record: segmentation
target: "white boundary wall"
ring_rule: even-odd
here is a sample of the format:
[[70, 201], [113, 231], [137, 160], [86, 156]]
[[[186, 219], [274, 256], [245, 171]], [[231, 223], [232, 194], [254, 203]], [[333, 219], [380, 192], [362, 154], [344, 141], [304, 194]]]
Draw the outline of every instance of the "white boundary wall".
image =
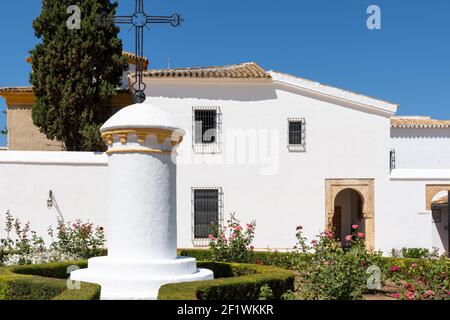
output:
[[49, 191], [52, 190], [57, 204], [65, 220], [70, 221], [77, 219], [88, 220], [104, 227], [106, 222], [107, 176], [107, 155], [99, 153], [71, 152], [39, 152], [17, 151], [0, 151], [0, 236], [5, 237], [4, 224], [5, 218], [4, 213], [9, 209], [14, 217], [20, 219], [23, 223], [30, 222], [32, 228], [40, 234], [47, 234], [47, 229], [50, 225], [55, 226], [58, 213], [55, 207], [47, 209], [47, 200], [49, 196]]

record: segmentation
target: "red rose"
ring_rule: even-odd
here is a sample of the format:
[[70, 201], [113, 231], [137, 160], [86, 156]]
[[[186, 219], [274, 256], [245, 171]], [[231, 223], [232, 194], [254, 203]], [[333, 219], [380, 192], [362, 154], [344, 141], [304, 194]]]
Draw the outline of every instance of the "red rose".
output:
[[400, 269], [400, 267], [395, 265], [396, 266], [392, 266], [390, 269], [391, 272], [398, 272]]

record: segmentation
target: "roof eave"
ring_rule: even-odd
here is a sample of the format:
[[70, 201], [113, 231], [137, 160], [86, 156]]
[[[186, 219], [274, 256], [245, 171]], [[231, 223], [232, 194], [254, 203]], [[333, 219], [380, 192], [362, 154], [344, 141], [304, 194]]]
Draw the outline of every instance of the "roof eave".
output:
[[396, 113], [400, 105], [348, 91], [316, 82], [304, 79], [294, 76], [273, 71], [269, 71], [269, 73], [272, 77], [274, 83], [276, 83], [287, 86], [316, 95], [325, 97], [337, 101], [348, 103], [355, 106], [358, 106], [367, 110], [374, 111], [385, 115], [391, 117], [396, 114]]

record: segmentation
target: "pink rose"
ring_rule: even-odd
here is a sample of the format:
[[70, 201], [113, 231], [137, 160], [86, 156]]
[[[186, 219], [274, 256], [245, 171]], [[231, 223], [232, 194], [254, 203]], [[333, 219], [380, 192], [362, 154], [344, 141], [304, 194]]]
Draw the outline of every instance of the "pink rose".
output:
[[332, 238], [333, 236], [334, 235], [330, 232], [326, 230], [323, 232], [322, 231], [322, 235], [327, 236], [325, 237]]
[[254, 228], [253, 224], [247, 224], [247, 229], [252, 230]]
[[317, 246], [317, 241], [316, 240], [312, 240], [311, 243], [313, 246]]
[[401, 295], [399, 293], [395, 293], [391, 295], [392, 298], [399, 299], [401, 298]]
[[242, 229], [243, 228], [239, 225], [234, 229], [237, 231], [241, 231]]
[[353, 231], [354, 230], [359, 229], [359, 225], [355, 224], [353, 225], [352, 226]]
[[358, 233], [358, 237], [363, 238], [365, 237], [365, 234], [363, 233]]
[[345, 238], [346, 241], [352, 241], [352, 235], [347, 235]]
[[400, 269], [400, 267], [395, 265], [396, 266], [392, 266], [390, 269], [391, 272], [398, 272]]
[[416, 298], [416, 294], [414, 292], [410, 291], [409, 291], [408, 292], [406, 295], [406, 299], [409, 300], [414, 300]]

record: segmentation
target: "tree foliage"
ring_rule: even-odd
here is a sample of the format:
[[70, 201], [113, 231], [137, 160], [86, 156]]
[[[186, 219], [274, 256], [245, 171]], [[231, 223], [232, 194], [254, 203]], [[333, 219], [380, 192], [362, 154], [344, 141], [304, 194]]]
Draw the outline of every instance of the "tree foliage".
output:
[[[122, 55], [122, 44], [118, 36], [119, 29], [112, 24], [100, 24], [98, 17], [104, 15], [114, 15], [117, 7], [117, 3], [112, 3], [108, 0], [85, 0], [77, 2], [66, 0], [42, 0], [42, 12], [33, 22], [36, 37], [41, 40], [31, 52], [32, 64], [32, 72], [29, 78], [35, 90], [36, 100], [32, 114], [33, 121], [49, 139], [56, 139], [63, 142], [65, 149], [71, 151], [96, 151], [105, 149], [100, 138], [99, 129], [111, 114], [110, 102], [120, 84], [123, 72], [127, 67], [127, 61]], [[81, 10], [81, 20], [80, 29], [69, 29], [66, 24], [70, 14], [66, 11], [71, 4], [77, 4]]]

